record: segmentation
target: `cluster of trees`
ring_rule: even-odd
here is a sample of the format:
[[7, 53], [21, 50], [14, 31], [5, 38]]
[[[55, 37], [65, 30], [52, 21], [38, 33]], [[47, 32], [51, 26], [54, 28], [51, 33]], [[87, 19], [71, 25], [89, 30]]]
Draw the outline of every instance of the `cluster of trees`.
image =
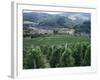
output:
[[23, 53], [23, 68], [26, 69], [30, 69], [45, 68], [49, 68], [64, 67], [68, 67], [83, 66], [90, 66], [91, 64], [91, 51], [90, 44], [86, 42], [77, 42], [79, 43], [71, 44], [59, 45], [45, 46], [47, 45], [41, 46], [37, 46], [33, 48], [24, 48]]
[[74, 26], [74, 28], [77, 34], [78, 33], [83, 33], [90, 34], [91, 32], [91, 25], [90, 21], [87, 21], [83, 22], [83, 24]]

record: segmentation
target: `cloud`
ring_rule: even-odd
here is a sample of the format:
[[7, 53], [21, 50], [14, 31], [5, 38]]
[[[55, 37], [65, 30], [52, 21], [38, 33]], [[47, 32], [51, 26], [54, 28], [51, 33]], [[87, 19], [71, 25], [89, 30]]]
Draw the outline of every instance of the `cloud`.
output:
[[85, 20], [89, 20], [90, 18], [90, 16], [88, 15], [83, 14], [79, 13], [81, 14], [72, 14], [68, 16], [69, 19], [74, 20], [80, 19]]

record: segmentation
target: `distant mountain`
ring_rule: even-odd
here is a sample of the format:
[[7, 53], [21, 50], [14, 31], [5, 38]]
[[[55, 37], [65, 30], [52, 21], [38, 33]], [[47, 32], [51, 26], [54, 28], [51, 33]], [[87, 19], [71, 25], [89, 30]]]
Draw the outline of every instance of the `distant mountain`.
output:
[[[31, 22], [31, 27], [37, 27], [41, 28], [39, 27], [52, 28], [63, 28], [61, 27], [66, 28], [72, 28], [77, 29], [78, 27], [78, 30], [83, 31], [88, 29], [87, 33], [88, 32], [89, 32], [90, 23], [91, 19], [91, 14], [87, 13], [83, 13], [73, 12], [57, 12], [59, 13], [55, 12], [23, 12], [23, 18], [24, 24], [26, 22], [30, 22], [26, 24], [30, 24]], [[86, 25], [83, 23], [88, 23]], [[86, 28], [83, 28], [84, 27]], [[82, 30], [83, 29], [85, 30]]]
[[23, 13], [23, 20], [26, 21], [36, 22], [40, 19], [47, 18], [51, 15], [44, 13], [39, 13], [35, 12], [31, 12], [29, 13]]

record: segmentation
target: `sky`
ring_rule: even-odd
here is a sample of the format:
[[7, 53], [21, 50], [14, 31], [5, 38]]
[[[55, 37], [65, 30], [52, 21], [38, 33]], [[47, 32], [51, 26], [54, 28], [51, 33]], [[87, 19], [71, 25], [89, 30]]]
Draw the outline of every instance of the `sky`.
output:
[[63, 14], [67, 16], [68, 16], [69, 19], [74, 20], [78, 19], [79, 18], [85, 20], [90, 20], [91, 18], [91, 14], [89, 13], [76, 12], [45, 12], [47, 11], [43, 12], [45, 11], [39, 12], [40, 11], [36, 12], [38, 11], [27, 10], [22, 11], [25, 13], [31, 13], [31, 12], [35, 13], [33, 12], [37, 13], [35, 12], [40, 13], [45, 13], [53, 15], [59, 15]]

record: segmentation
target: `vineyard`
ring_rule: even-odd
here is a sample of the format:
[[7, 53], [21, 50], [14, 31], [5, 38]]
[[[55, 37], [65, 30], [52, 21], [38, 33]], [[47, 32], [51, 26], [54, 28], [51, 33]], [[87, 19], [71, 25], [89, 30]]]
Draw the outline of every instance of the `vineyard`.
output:
[[31, 69], [48, 68], [65, 67], [69, 67], [86, 66], [90, 66], [91, 64], [91, 47], [89, 38], [88, 38], [84, 36], [72, 36], [68, 35], [70, 36], [60, 35], [48, 35], [46, 36], [38, 37], [30, 39], [24, 39], [23, 44], [23, 68], [26, 69]]

